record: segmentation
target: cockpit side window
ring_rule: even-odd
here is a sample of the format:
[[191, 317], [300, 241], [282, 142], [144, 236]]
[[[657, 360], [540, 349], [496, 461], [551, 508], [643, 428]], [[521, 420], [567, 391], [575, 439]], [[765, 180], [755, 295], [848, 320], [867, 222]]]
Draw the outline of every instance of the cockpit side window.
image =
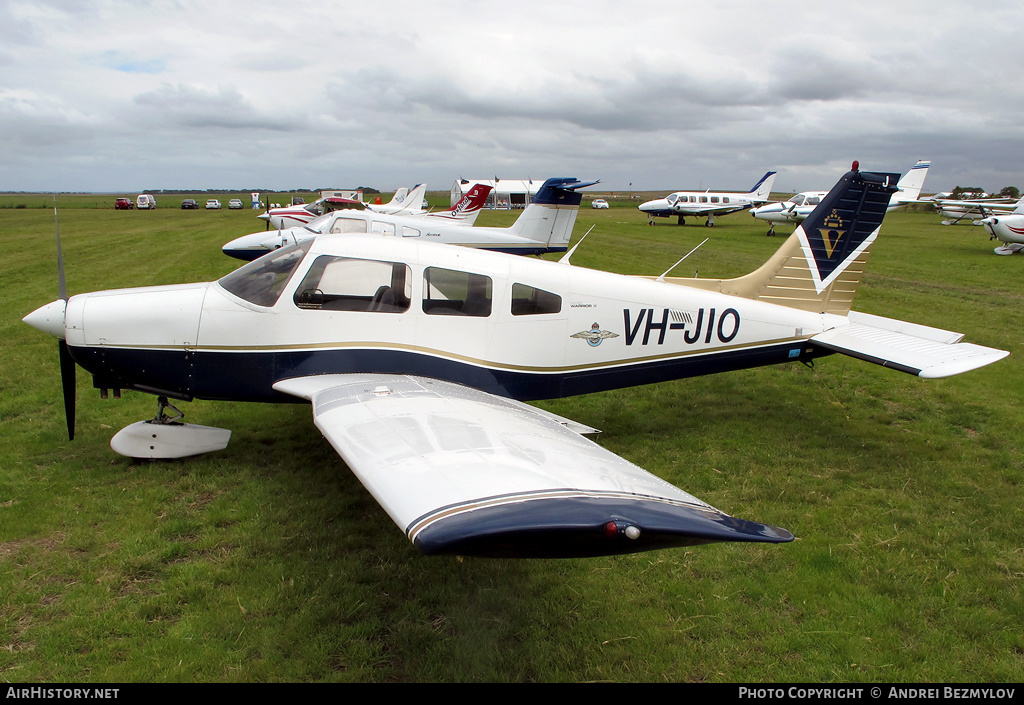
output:
[[492, 304], [492, 279], [484, 275], [432, 267], [428, 267], [424, 272], [424, 283], [422, 307], [424, 312], [431, 315], [449, 315], [485, 317], [490, 315]]
[[256, 260], [238, 269], [219, 280], [219, 284], [227, 291], [253, 304], [269, 307], [275, 305], [285, 287], [301, 261], [312, 244], [313, 240], [307, 241], [279, 249]]
[[403, 263], [383, 261], [355, 259], [337, 256], [323, 255], [316, 258], [296, 290], [294, 301], [297, 307], [305, 309], [394, 313], [401, 313], [409, 308], [411, 293], [411, 279], [409, 267]]

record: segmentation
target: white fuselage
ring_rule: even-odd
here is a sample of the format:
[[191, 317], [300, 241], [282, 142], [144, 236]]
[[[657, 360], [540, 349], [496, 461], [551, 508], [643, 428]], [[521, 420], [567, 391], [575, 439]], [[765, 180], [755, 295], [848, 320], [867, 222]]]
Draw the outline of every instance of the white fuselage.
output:
[[1005, 244], [995, 249], [996, 253], [1005, 255], [1022, 251], [1024, 247], [1024, 213], [1014, 212], [1006, 215], [990, 216], [978, 221], [990, 233], [990, 237], [1001, 241]]
[[[261, 401], [281, 400], [271, 385], [291, 377], [349, 371], [415, 374], [454, 381], [500, 395], [522, 399], [550, 398], [803, 358], [808, 337], [845, 322], [843, 317], [813, 313], [664, 282], [596, 271], [563, 264], [396, 238], [327, 236], [256, 261], [218, 282], [102, 292], [71, 297], [65, 312], [65, 338], [76, 361], [96, 376], [97, 386], [142, 389], [172, 396]], [[392, 291], [387, 306], [375, 302], [383, 287]], [[476, 290], [486, 291], [486, 307], [472, 301]], [[289, 268], [270, 266], [271, 260], [290, 260]]]

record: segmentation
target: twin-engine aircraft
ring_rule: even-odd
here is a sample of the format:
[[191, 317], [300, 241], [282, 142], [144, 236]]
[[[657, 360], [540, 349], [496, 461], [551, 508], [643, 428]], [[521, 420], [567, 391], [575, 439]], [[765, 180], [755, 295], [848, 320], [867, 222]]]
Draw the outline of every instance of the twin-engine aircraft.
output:
[[769, 171], [759, 180], [749, 192], [682, 191], [673, 193], [664, 198], [645, 202], [637, 208], [648, 215], [650, 224], [654, 224], [653, 218], [677, 216], [679, 225], [685, 225], [685, 216], [706, 217], [705, 226], [713, 227], [715, 217], [751, 208], [756, 204], [768, 201], [777, 172]]
[[426, 190], [426, 183], [415, 186], [411, 191], [405, 187], [398, 189], [388, 204], [372, 205], [350, 199], [333, 196], [323, 197], [309, 204], [301, 204], [278, 208], [271, 208], [257, 217], [267, 222], [267, 228], [273, 227], [279, 229], [304, 226], [328, 213], [340, 210], [371, 211], [379, 213], [412, 215], [424, 213], [422, 206]]
[[[769, 222], [768, 236], [775, 236], [774, 227], [776, 223], [800, 223], [811, 214], [828, 192], [824, 191], [810, 191], [797, 194], [786, 201], [767, 204], [751, 209], [752, 217]], [[888, 208], [892, 210], [910, 203], [917, 202], [930, 166], [930, 161], [920, 160], [898, 182], [896, 192], [892, 194]]]
[[304, 228], [252, 233], [226, 243], [222, 249], [224, 253], [240, 259], [251, 260], [288, 244], [294, 244], [325, 234], [373, 234], [425, 240], [524, 255], [566, 251], [582, 197], [577, 191], [598, 182], [583, 182], [570, 178], [554, 178], [546, 180], [532, 200], [510, 227], [464, 227], [466, 214], [474, 218], [492, 190], [490, 185], [477, 184], [449, 211], [412, 216], [390, 215], [346, 210], [330, 214]]
[[959, 334], [849, 310], [899, 174], [860, 173], [856, 164], [765, 265], [747, 276], [728, 280], [624, 276], [555, 262], [409, 239], [329, 234], [282, 248], [214, 282], [95, 292], [62, 298], [27, 315], [24, 321], [58, 338], [69, 433], [74, 436], [74, 365], [90, 371], [97, 389], [139, 390], [159, 396], [158, 418], [123, 428], [110, 442], [115, 451], [134, 457], [178, 457], [225, 447], [230, 431], [186, 424], [168, 414], [169, 400], [310, 401], [315, 424], [375, 499], [422, 553], [524, 557], [596, 556], [724, 541], [787, 542], [794, 536], [785, 529], [732, 517], [585, 439], [596, 430], [523, 403], [784, 362], [806, 362], [836, 351], [925, 378], [957, 374], [1000, 360], [1007, 352], [962, 342]]

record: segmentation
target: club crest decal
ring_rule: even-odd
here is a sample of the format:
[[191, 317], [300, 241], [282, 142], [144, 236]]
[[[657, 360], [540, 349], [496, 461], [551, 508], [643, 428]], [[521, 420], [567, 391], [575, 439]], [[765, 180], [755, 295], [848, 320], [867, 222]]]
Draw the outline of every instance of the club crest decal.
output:
[[599, 323], [595, 322], [590, 329], [573, 334], [569, 337], [585, 339], [588, 344], [593, 347], [599, 346], [603, 340], [618, 337], [618, 334], [608, 331], [602, 330]]
[[839, 240], [846, 231], [840, 230], [843, 226], [843, 221], [839, 216], [837, 211], [833, 209], [829, 217], [823, 223], [825, 227], [819, 229], [827, 256], [831, 258]]

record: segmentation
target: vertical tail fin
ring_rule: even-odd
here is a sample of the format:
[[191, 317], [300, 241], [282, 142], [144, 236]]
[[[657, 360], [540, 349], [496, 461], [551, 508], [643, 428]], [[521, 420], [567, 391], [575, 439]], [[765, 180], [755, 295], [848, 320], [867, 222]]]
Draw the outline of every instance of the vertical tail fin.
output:
[[748, 193], [752, 201], [759, 202], [766, 202], [770, 199], [770, 195], [777, 172], [773, 171], [769, 171], [760, 179]]
[[382, 211], [396, 215], [398, 215], [421, 212], [424, 198], [427, 186], [424, 182], [415, 186], [411, 191], [407, 190], [405, 194], [399, 199], [399, 195], [403, 189], [400, 189]]
[[457, 224], [471, 226], [475, 220], [494, 187], [483, 184], [475, 184], [451, 209], [425, 215], [434, 218], [442, 218], [446, 220], [453, 221]]
[[525, 210], [510, 228], [511, 232], [521, 237], [543, 244], [548, 247], [564, 248], [568, 245], [582, 199], [582, 194], [577, 193], [578, 189], [594, 185], [599, 182], [582, 182], [575, 178], [561, 177], [546, 180]]
[[898, 191], [892, 198], [894, 205], [904, 202], [918, 200], [930, 166], [930, 161], [926, 160], [919, 160], [899, 181], [897, 185]]
[[844, 315], [848, 312], [862, 276], [871, 245], [876, 238], [899, 174], [860, 172], [855, 161], [854, 168], [843, 177], [770, 259], [755, 272], [735, 279], [721, 280], [672, 278], [668, 281], [811, 311]]

